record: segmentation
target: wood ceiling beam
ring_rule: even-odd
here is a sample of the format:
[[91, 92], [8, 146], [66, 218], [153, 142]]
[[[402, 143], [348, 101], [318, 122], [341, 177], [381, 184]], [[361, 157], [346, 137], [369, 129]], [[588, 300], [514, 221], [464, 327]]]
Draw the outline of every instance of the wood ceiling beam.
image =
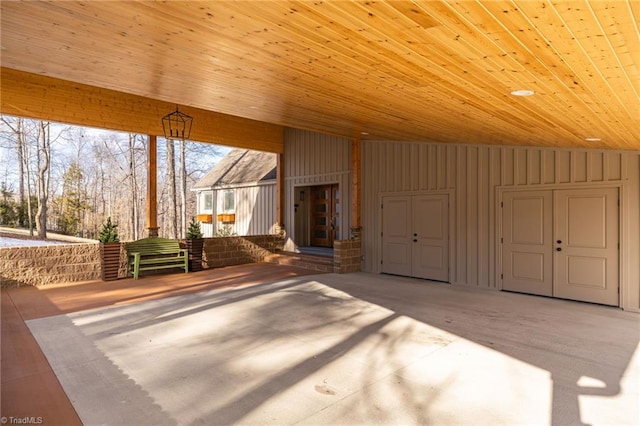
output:
[[[163, 136], [162, 117], [176, 109], [175, 104], [144, 97], [1, 67], [0, 90], [2, 94], [0, 104], [0, 112], [4, 114], [140, 134]], [[283, 127], [268, 123], [181, 105], [177, 105], [181, 111], [193, 117], [193, 126], [190, 140], [277, 153], [283, 153]]]

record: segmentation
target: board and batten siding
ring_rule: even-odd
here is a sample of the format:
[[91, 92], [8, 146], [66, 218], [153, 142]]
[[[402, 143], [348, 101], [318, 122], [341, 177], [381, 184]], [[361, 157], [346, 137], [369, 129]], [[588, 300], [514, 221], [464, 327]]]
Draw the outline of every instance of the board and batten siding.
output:
[[[250, 186], [234, 188], [235, 194], [235, 217], [236, 221], [233, 225], [234, 232], [238, 235], [263, 235], [276, 233], [276, 183], [269, 183]], [[223, 200], [222, 199], [224, 190], [219, 190], [218, 195], [217, 206], [223, 206]]]
[[284, 225], [288, 237], [285, 246], [286, 251], [295, 249], [296, 241], [294, 222], [294, 192], [297, 187], [302, 187], [329, 184], [338, 184], [340, 192], [340, 227], [341, 233], [338, 239], [348, 239], [350, 226], [350, 182], [351, 143], [349, 139], [302, 130], [287, 128], [284, 133], [284, 157], [283, 166], [285, 200]]
[[450, 198], [451, 283], [488, 288], [498, 288], [500, 271], [497, 271], [497, 237], [498, 218], [496, 199], [499, 195], [498, 189], [512, 189], [601, 186], [609, 184], [620, 187], [621, 245], [621, 280], [622, 306], [626, 309], [640, 311], [640, 152], [631, 152], [537, 148], [524, 148], [373, 141], [362, 141], [362, 206], [363, 270], [377, 273], [381, 272], [381, 200], [384, 195], [419, 193], [448, 193]]
[[233, 233], [242, 236], [276, 234], [276, 182], [270, 182], [245, 186], [237, 186], [200, 192], [200, 206], [203, 202], [202, 198], [205, 193], [211, 193], [213, 197], [213, 208], [209, 210], [200, 209], [198, 213], [210, 213], [213, 217], [212, 223], [202, 223], [201, 228], [204, 237], [212, 237], [226, 225], [217, 221], [217, 214], [223, 213], [223, 203], [224, 192], [228, 190], [234, 191], [235, 203], [235, 223], [229, 225]]

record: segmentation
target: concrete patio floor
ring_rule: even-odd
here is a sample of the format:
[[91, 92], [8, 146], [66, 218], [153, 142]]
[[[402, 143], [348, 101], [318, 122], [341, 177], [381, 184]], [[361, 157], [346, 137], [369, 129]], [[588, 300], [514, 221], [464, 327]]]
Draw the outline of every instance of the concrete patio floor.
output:
[[[613, 308], [509, 293], [470, 289], [406, 278], [362, 273], [342, 275], [300, 275], [275, 264], [224, 268], [227, 274], [248, 278], [260, 270], [266, 278], [241, 287], [213, 286], [195, 285], [187, 292], [162, 292], [137, 298], [135, 286], [130, 286], [130, 301], [92, 304], [90, 294], [66, 297], [47, 315], [29, 315], [25, 299], [20, 299], [17, 289], [11, 295], [26, 311], [21, 314], [83, 425], [298, 424], [394, 424], [490, 425], [539, 424], [640, 424], [640, 315]], [[2, 416], [12, 416], [3, 396]], [[156, 278], [147, 277], [145, 288]], [[64, 310], [64, 302], [75, 307]]]

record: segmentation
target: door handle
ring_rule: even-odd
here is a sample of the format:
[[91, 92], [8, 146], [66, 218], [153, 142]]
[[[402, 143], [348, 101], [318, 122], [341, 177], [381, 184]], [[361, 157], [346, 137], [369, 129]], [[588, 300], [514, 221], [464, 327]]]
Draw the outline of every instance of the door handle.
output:
[[417, 239], [413, 239], [413, 242], [418, 242], [418, 240]]
[[557, 249], [556, 247], [556, 251], [560, 252], [561, 250], [562, 252], [562, 248], [558, 247]]
[[557, 240], [557, 244], [561, 244], [563, 242], [561, 240]]

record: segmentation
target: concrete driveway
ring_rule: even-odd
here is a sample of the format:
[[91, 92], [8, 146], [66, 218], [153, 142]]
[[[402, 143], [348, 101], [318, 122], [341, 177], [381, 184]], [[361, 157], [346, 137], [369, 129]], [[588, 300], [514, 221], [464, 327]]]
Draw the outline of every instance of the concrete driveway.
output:
[[640, 380], [640, 315], [613, 308], [516, 294], [471, 289], [393, 276], [360, 273], [344, 275], [331, 274], [295, 277], [243, 288], [211, 290], [126, 305], [108, 307], [29, 320], [28, 324], [84, 425], [306, 424], [315, 425], [428, 424], [459, 425], [572, 424], [640, 424], [639, 384]]

